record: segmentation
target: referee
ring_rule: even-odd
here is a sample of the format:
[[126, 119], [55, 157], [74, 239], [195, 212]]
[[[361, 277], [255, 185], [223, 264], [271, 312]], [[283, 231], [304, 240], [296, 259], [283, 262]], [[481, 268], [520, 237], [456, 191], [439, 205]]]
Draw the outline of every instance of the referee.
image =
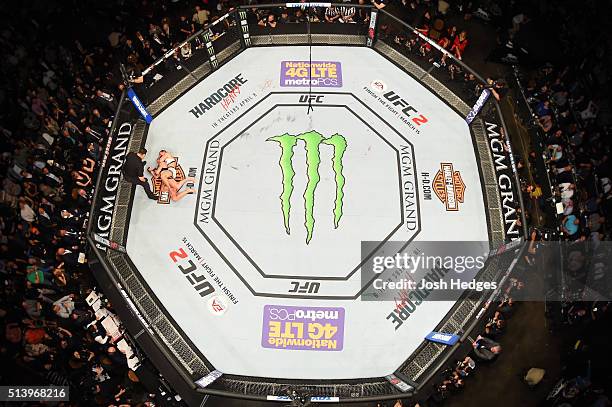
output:
[[144, 160], [147, 150], [142, 147], [137, 153], [131, 152], [127, 154], [123, 169], [123, 175], [125, 180], [133, 184], [139, 185], [143, 187], [149, 199], [156, 200], [157, 196], [152, 192], [148, 181], [144, 176], [144, 168], [145, 162]]

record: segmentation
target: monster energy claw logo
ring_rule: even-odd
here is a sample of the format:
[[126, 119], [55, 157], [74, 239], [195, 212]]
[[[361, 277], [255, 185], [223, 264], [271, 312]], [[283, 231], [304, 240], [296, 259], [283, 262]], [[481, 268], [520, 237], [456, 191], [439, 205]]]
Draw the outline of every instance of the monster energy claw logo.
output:
[[319, 148], [321, 144], [331, 145], [334, 149], [334, 155], [332, 159], [332, 167], [335, 175], [336, 193], [334, 212], [334, 228], [338, 227], [342, 214], [345, 179], [342, 172], [343, 168], [342, 159], [347, 147], [346, 139], [338, 133], [326, 138], [316, 131], [311, 131], [297, 135], [284, 134], [267, 139], [267, 141], [276, 141], [281, 148], [281, 155], [279, 163], [282, 171], [283, 185], [283, 190], [280, 197], [286, 233], [290, 235], [290, 226], [291, 196], [294, 188], [293, 181], [295, 174], [292, 161], [295, 147], [299, 140], [303, 140], [306, 153], [307, 175], [307, 184], [303, 195], [305, 207], [305, 225], [307, 233], [306, 241], [307, 245], [312, 238], [315, 220], [314, 215], [314, 198], [316, 188], [320, 180], [319, 167], [321, 161]]

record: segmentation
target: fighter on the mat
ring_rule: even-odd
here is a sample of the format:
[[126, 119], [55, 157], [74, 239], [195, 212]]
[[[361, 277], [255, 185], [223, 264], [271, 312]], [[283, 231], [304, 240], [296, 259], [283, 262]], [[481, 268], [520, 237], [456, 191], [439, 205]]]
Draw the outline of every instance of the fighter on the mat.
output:
[[157, 162], [158, 165], [156, 169], [146, 168], [154, 177], [159, 177], [162, 183], [162, 188], [166, 189], [172, 201], [177, 201], [189, 194], [193, 194], [196, 189], [189, 188], [181, 192], [178, 191], [188, 182], [195, 182], [195, 178], [191, 177], [188, 177], [180, 181], [176, 180], [177, 175], [176, 158], [165, 150], [160, 150]]
[[158, 177], [160, 172], [163, 168], [168, 167], [176, 168], [176, 158], [166, 150], [160, 150], [157, 160], [156, 159], [157, 166], [154, 170], [150, 167], [147, 168], [147, 171], [153, 175], [153, 176]]

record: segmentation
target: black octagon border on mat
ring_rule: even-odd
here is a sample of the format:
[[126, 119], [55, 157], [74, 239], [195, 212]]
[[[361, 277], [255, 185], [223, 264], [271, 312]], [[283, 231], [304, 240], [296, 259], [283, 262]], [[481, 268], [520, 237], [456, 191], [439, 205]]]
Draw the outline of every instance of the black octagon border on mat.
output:
[[[270, 293], [260, 293], [254, 290], [231, 262], [201, 228], [197, 222], [199, 205], [197, 204], [194, 217], [194, 226], [236, 275], [255, 296], [260, 296], [281, 298], [328, 299], [356, 299], [373, 282], [376, 276], [362, 286], [360, 290], [353, 296], [313, 296], [289, 295]], [[257, 270], [265, 278], [324, 281], [334, 280], [347, 281], [388, 239], [404, 222], [403, 210], [401, 214], [401, 221], [385, 239], [367, 256], [345, 277], [322, 277], [279, 275], [267, 275], [263, 271], [231, 236], [214, 216], [214, 203], [212, 218], [215, 222], [238, 249]], [[419, 192], [418, 173], [414, 145], [384, 119], [359, 98], [351, 92], [312, 92], [313, 95], [337, 94], [350, 96], [368, 110], [393, 131], [412, 148], [415, 179], [416, 202], [419, 202]], [[234, 119], [207, 141], [202, 166], [204, 167], [210, 142], [216, 139], [220, 134], [224, 132], [243, 116], [274, 94], [291, 94], [300, 95], [306, 93], [302, 91], [281, 91], [279, 92], [270, 92], [256, 103]], [[371, 130], [395, 151], [398, 162], [398, 174], [400, 193], [400, 197], [403, 196], [401, 189], [401, 177], [399, 173], [401, 169], [399, 158], [399, 151], [392, 145], [377, 131], [362, 119], [346, 105], [326, 105], [330, 107], [341, 107], [346, 109]], [[236, 139], [245, 131], [279, 106], [295, 106], [304, 107], [308, 105], [295, 103], [297, 104], [276, 104], [247, 126], [231, 140], [222, 147], [218, 164], [220, 168], [223, 152], [223, 148]], [[417, 207], [418, 228], [405, 244], [409, 244], [421, 232], [421, 220], [419, 204]], [[197, 202], [200, 202], [201, 190], [198, 190]], [[201, 171], [200, 185], [202, 185], [203, 170]], [[404, 204], [400, 200], [400, 207]], [[217, 184], [219, 176], [215, 181]]]

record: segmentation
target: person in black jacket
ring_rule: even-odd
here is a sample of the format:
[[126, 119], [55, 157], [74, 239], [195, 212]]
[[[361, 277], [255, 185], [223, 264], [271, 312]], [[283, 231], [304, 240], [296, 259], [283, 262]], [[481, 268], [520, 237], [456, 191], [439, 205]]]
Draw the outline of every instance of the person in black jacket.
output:
[[157, 200], [157, 197], [151, 190], [148, 180], [144, 177], [144, 173], [143, 171], [145, 163], [144, 158], [148, 150], [141, 148], [137, 153], [131, 152], [127, 154], [123, 169], [124, 179], [129, 182], [143, 187], [149, 199]]

